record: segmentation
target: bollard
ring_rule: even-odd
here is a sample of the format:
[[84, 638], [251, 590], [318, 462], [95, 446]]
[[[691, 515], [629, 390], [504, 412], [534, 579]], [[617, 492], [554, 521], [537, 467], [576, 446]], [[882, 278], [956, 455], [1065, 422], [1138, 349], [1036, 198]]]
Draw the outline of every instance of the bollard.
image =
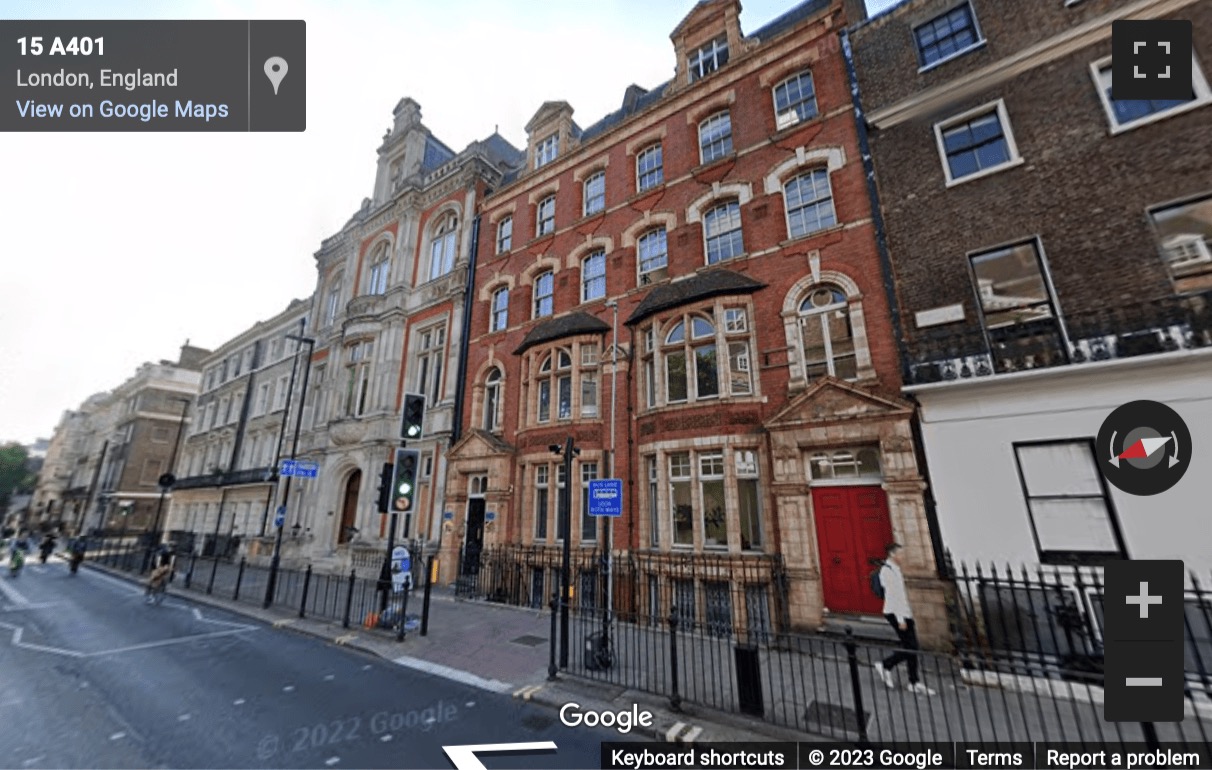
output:
[[215, 582], [217, 571], [218, 557], [216, 548], [215, 552], [212, 556], [212, 568], [208, 584], [207, 593], [208, 595], [213, 593], [213, 587]]
[[349, 576], [349, 584], [343, 621], [343, 627], [347, 629], [350, 627], [350, 619], [352, 608], [353, 595], [356, 579], [356, 570], [352, 569]]
[[423, 597], [423, 606], [420, 633], [421, 636], [427, 636], [431, 593], [433, 581], [434, 561], [435, 556], [431, 555], [428, 558], [426, 568], [426, 582]]
[[244, 557], [242, 557], [239, 566], [237, 578], [233, 594], [233, 601], [238, 601], [239, 594], [245, 569], [246, 562]]
[[849, 626], [845, 627], [845, 640], [844, 645], [846, 649], [857, 723], [858, 745], [864, 747], [869, 745], [866, 723], [866, 718], [864, 713], [862, 691], [858, 667], [857, 646], [853, 636], [853, 629]]
[[670, 699], [671, 709], [676, 712], [681, 712], [681, 697], [679, 691], [677, 635], [677, 627], [678, 621], [676, 611], [676, 606], [672, 606], [668, 621], [670, 628], [670, 669], [672, 684], [672, 693]]
[[302, 598], [299, 610], [299, 618], [304, 618], [308, 596], [312, 573], [312, 568], [311, 564], [307, 564], [302, 592]]
[[551, 612], [550, 649], [550, 655], [548, 671], [548, 681], [553, 681], [557, 680], [556, 650], [557, 624], [558, 620], [557, 608], [559, 595], [558, 590], [553, 592], [553, 597], [550, 603]]
[[190, 589], [192, 585], [192, 576], [193, 576], [196, 564], [196, 553], [191, 553], [191, 557], [190, 566], [185, 579], [185, 588]]
[[401, 603], [401, 607], [399, 615], [399, 621], [397, 637], [397, 641], [403, 641], [405, 638], [406, 630], [405, 628], [407, 615], [406, 611], [407, 609], [411, 580], [405, 582]]

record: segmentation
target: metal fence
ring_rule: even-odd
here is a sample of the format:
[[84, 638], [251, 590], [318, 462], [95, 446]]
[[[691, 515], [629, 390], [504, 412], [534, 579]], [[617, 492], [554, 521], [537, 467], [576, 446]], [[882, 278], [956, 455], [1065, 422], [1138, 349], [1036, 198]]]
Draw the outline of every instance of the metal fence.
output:
[[[313, 618], [341, 624], [345, 628], [360, 627], [393, 631], [403, 640], [407, 631], [419, 626], [420, 620], [408, 611], [412, 582], [401, 592], [392, 591], [390, 582], [374, 577], [359, 576], [356, 569], [346, 574], [315, 572], [310, 565], [303, 570], [279, 568], [272, 595], [268, 597], [271, 568], [254, 565], [242, 558], [237, 561], [195, 554], [177, 558], [170, 589], [214, 595], [244, 603], [297, 610], [298, 618]], [[87, 559], [111, 568], [141, 574], [148, 572], [157, 552], [134, 538], [92, 540], [87, 549]]]

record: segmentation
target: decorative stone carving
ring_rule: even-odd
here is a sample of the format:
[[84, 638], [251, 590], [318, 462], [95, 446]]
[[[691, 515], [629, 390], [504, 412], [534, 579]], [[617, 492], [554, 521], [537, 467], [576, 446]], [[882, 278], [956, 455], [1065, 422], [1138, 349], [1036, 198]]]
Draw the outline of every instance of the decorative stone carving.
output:
[[366, 425], [360, 420], [342, 420], [329, 423], [329, 434], [334, 444], [338, 446], [347, 446], [358, 443], [366, 436]]

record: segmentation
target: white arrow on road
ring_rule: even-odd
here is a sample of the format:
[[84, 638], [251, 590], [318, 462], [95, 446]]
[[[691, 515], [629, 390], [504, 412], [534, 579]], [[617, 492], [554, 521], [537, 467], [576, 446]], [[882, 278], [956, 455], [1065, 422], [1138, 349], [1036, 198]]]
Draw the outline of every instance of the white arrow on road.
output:
[[488, 770], [475, 755], [476, 752], [509, 752], [532, 751], [554, 751], [558, 748], [552, 740], [543, 742], [528, 742], [493, 744], [450, 746], [443, 746], [444, 750], [457, 770]]

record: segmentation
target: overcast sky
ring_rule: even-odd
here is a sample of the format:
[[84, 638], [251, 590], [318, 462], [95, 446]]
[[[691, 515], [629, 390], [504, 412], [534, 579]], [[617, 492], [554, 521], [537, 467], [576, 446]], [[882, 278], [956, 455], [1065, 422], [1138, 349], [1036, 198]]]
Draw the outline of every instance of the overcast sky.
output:
[[[554, 3], [535, 0], [459, 0], [260, 2], [17, 1], [0, 6], [0, 18], [301, 19], [307, 21], [307, 130], [302, 133], [220, 133], [0, 134], [0, 443], [50, 437], [63, 410], [75, 408], [90, 394], [119, 386], [142, 362], [176, 358], [184, 341], [211, 349], [314, 291], [314, 253], [323, 239], [337, 231], [371, 192], [378, 146], [398, 100], [407, 94], [420, 102], [424, 124], [456, 151], [499, 128], [515, 146], [525, 146], [524, 125], [544, 100], [567, 99], [582, 126], [617, 108], [627, 84], [657, 85], [672, 76], [674, 63], [669, 33], [694, 5], [693, 0], [604, 0]], [[743, 0], [742, 30], [750, 32], [795, 5], [797, 0]], [[874, 13], [894, 0], [869, 0]]]

